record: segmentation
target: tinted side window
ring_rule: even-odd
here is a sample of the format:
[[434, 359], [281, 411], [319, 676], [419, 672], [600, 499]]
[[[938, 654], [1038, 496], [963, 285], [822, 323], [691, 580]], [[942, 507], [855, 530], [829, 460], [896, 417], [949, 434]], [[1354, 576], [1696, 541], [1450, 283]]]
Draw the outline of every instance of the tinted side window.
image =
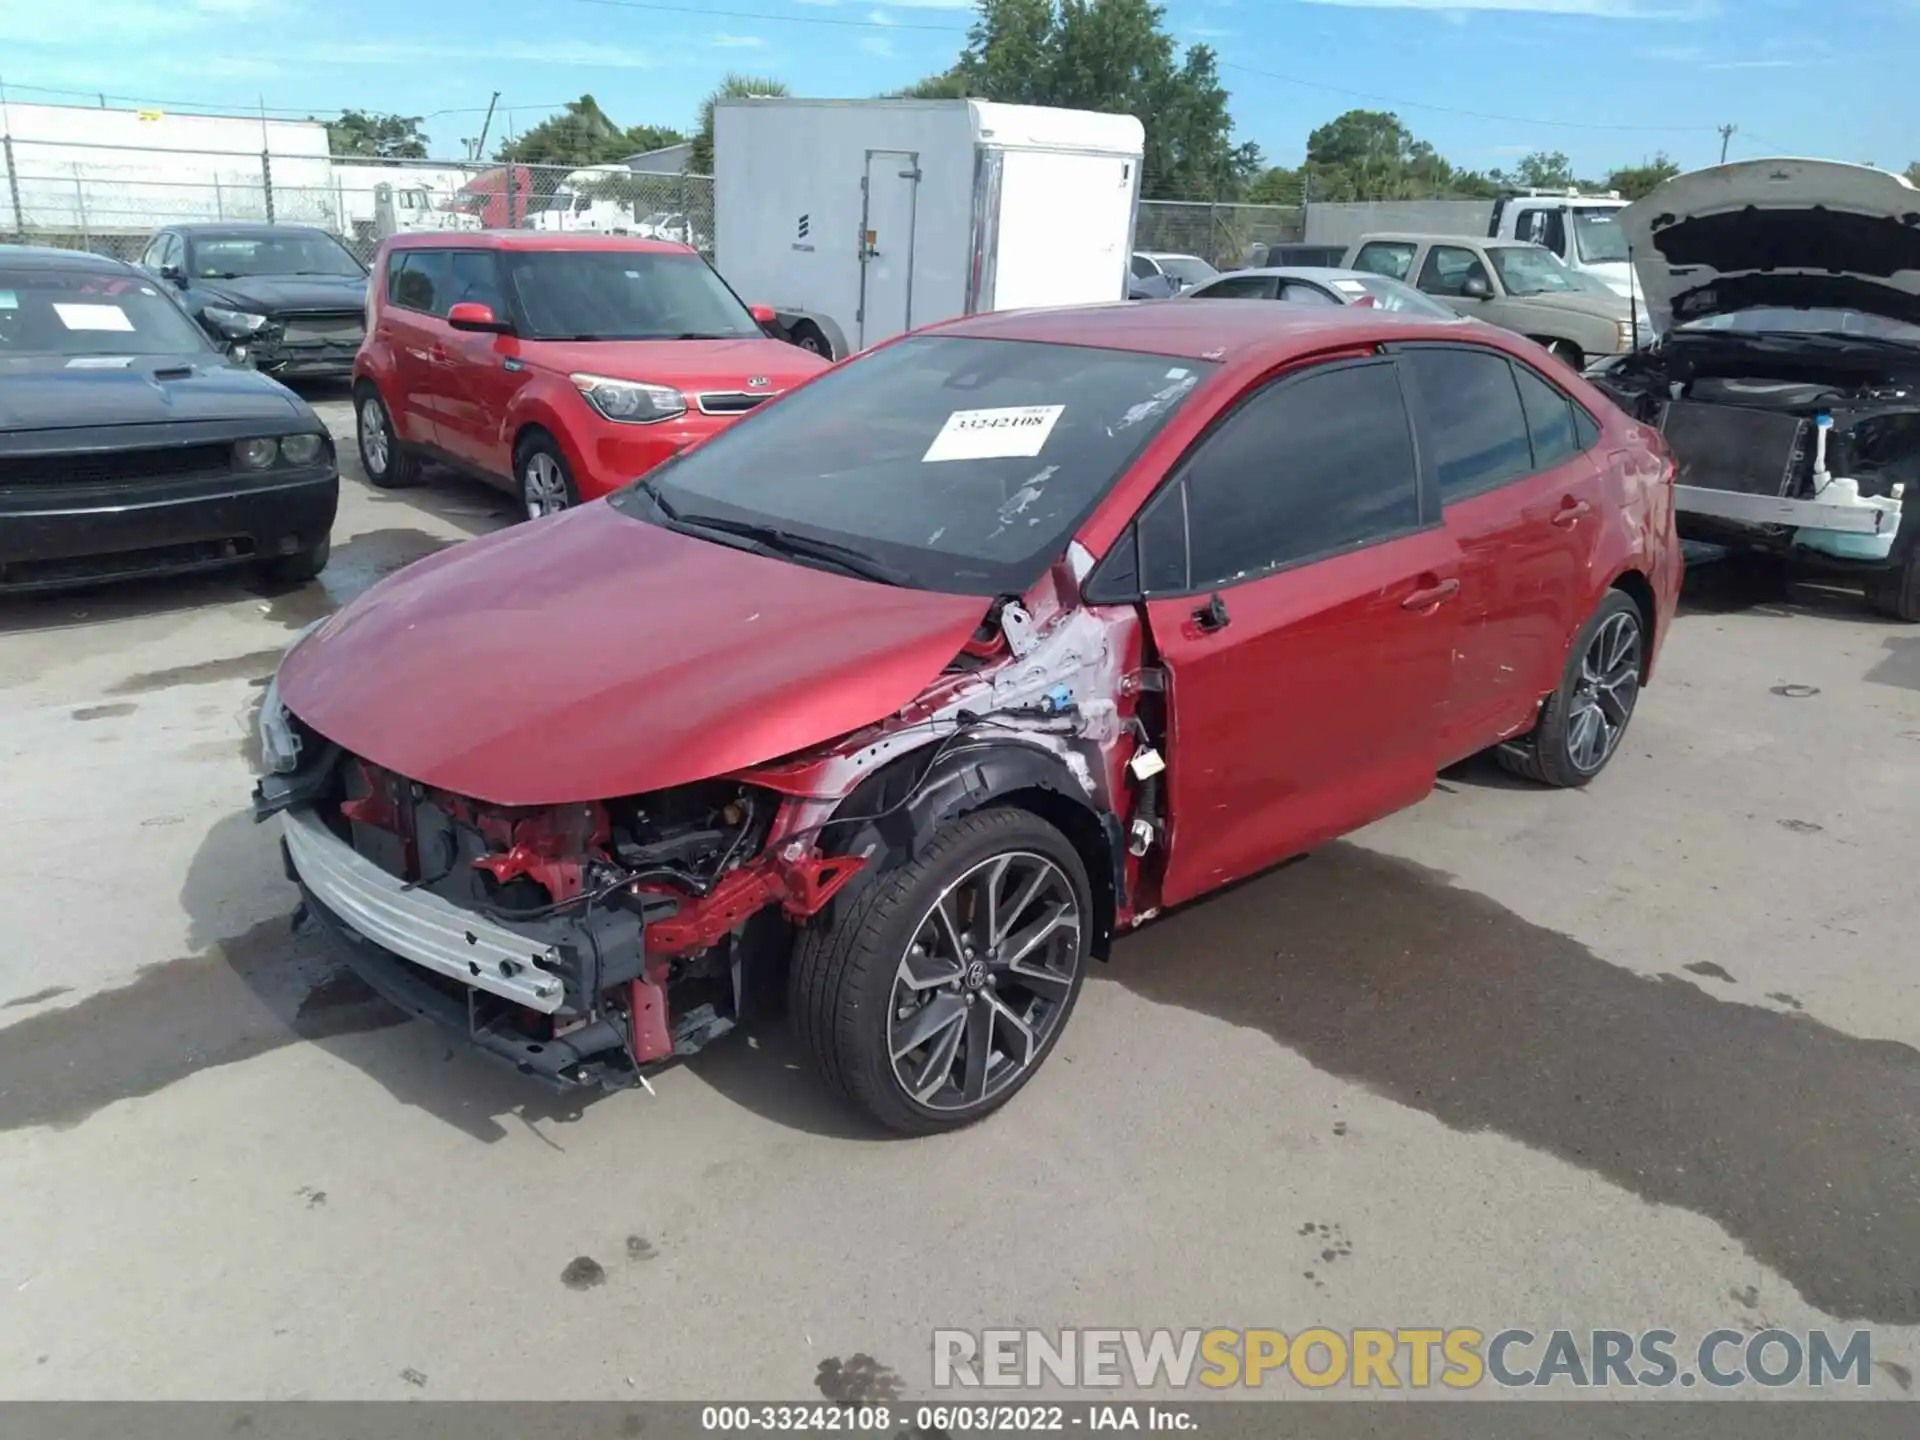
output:
[[1414, 451], [1398, 380], [1391, 363], [1366, 363], [1325, 370], [1279, 384], [1249, 401], [1206, 441], [1184, 467], [1192, 587], [1220, 583], [1287, 563], [1326, 555], [1417, 528], [1419, 521], [1418, 481]]
[[1507, 358], [1488, 351], [1442, 348], [1409, 349], [1406, 360], [1419, 392], [1442, 503], [1474, 495], [1531, 472], [1533, 467], [1528, 426]]
[[1574, 408], [1574, 417], [1577, 441], [1580, 449], [1584, 451], [1590, 448], [1598, 442], [1601, 432], [1599, 424], [1590, 413], [1577, 404]]
[[448, 297], [451, 291], [450, 256], [447, 252], [419, 250], [406, 251], [397, 277], [391, 282], [390, 295], [393, 303], [407, 309], [443, 317], [451, 302]]
[[1138, 582], [1142, 594], [1180, 592], [1189, 588], [1186, 489], [1177, 483], [1162, 491], [1143, 511], [1135, 527], [1137, 539]]
[[1158, 273], [1157, 266], [1144, 256], [1136, 254], [1131, 258], [1131, 273], [1137, 278], [1149, 278]]
[[485, 304], [499, 314], [505, 309], [505, 299], [500, 283], [497, 257], [493, 252], [482, 250], [459, 250], [448, 253], [448, 272], [449, 292], [443, 310], [461, 302]]
[[1352, 269], [1381, 274], [1391, 278], [1404, 280], [1408, 275], [1417, 247], [1409, 242], [1377, 242], [1365, 244], [1356, 255]]
[[1224, 279], [1210, 283], [1204, 290], [1194, 295], [1195, 299], [1214, 298], [1269, 299], [1274, 296], [1275, 278], [1264, 276], [1231, 276]]
[[1519, 388], [1534, 452], [1534, 469], [1545, 470], [1563, 463], [1582, 450], [1576, 432], [1573, 401], [1525, 365], [1515, 364], [1512, 369]]
[[176, 234], [170, 234], [165, 238], [162, 254], [162, 264], [172, 266], [184, 272], [186, 263], [184, 241]]
[[139, 262], [142, 267], [157, 270], [162, 264], [161, 257], [165, 249], [166, 235], [157, 235], [152, 237]]

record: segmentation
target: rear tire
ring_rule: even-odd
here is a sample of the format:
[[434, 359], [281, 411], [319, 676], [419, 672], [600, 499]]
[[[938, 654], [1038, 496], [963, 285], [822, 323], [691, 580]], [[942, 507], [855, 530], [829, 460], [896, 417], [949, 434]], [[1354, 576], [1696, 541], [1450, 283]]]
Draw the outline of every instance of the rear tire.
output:
[[277, 557], [264, 563], [262, 569], [267, 580], [276, 586], [305, 584], [314, 580], [325, 570], [330, 558], [330, 536], [323, 536], [319, 541], [293, 553]]
[[[1907, 623], [1920, 623], [1920, 543], [1908, 543], [1905, 558], [1886, 569], [1871, 576], [1867, 582], [1866, 596], [1873, 609], [1890, 618]], [[1903, 523], [1920, 526], [1920, 508]]]
[[873, 877], [833, 919], [802, 932], [789, 975], [789, 1009], [795, 1033], [828, 1084], [891, 1131], [932, 1134], [972, 1124], [1008, 1103], [1038, 1070], [1071, 1017], [1090, 951], [1093, 912], [1090, 887], [1080, 855], [1058, 829], [1027, 810], [1001, 805], [953, 821], [937, 834], [918, 859]]
[[1546, 701], [1535, 729], [1525, 738], [1499, 746], [1495, 754], [1506, 769], [1534, 782], [1558, 788], [1580, 788], [1598, 776], [1618, 751], [1635, 709], [1646, 661], [1647, 638], [1644, 618], [1633, 598], [1615, 589], [1606, 596], [1573, 642], [1560, 683]]
[[355, 391], [358, 452], [367, 478], [376, 488], [389, 489], [405, 488], [418, 483], [419, 463], [413, 452], [399, 440], [388, 411], [377, 389], [369, 382], [362, 382]]

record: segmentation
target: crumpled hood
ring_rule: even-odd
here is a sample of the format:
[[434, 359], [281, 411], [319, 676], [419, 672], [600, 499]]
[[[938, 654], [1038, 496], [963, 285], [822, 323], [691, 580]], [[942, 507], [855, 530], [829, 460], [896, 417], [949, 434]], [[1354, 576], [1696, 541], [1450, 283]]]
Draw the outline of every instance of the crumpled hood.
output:
[[1762, 159], [1718, 166], [1676, 176], [1621, 212], [1619, 223], [1629, 245], [1655, 330], [1714, 315], [1761, 307], [1851, 309], [1920, 324], [1920, 193], [1902, 176], [1860, 165], [1808, 159]]
[[501, 806], [560, 804], [659, 790], [778, 758], [882, 719], [910, 702], [952, 659], [986, 614], [984, 599], [891, 587], [733, 549], [629, 517], [601, 502], [454, 547], [387, 578], [298, 643], [281, 666], [278, 691], [292, 713], [344, 748], [405, 777]]
[[275, 430], [311, 429], [311, 412], [291, 392], [267, 375], [229, 364], [224, 357], [209, 351], [172, 357], [38, 356], [0, 359], [0, 432], [31, 432], [109, 425], [134, 425], [192, 421], [257, 420]]
[[288, 313], [363, 309], [367, 297], [365, 277], [286, 276], [265, 276], [228, 279], [193, 279], [189, 294], [201, 303], [271, 316]]

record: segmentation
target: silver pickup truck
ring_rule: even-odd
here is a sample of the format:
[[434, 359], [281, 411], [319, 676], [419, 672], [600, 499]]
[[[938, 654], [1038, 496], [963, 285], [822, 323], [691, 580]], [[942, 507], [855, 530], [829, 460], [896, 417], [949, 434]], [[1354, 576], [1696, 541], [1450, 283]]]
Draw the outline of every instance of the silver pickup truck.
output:
[[[1601, 357], [1635, 349], [1636, 321], [1631, 303], [1603, 283], [1573, 270], [1546, 248], [1525, 242], [1446, 235], [1385, 233], [1363, 235], [1347, 250], [1345, 268], [1382, 274], [1409, 283], [1459, 312], [1534, 339], [1576, 370]], [[1637, 335], [1640, 344], [1650, 342], [1653, 332], [1642, 315]]]

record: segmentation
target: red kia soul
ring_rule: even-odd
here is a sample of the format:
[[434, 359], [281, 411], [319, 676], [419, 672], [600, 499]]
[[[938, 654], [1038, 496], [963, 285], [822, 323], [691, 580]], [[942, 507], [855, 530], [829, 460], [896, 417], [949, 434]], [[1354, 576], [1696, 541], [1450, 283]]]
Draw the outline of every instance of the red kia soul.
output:
[[446, 463], [516, 490], [528, 518], [537, 518], [610, 493], [824, 367], [828, 360], [767, 336], [755, 315], [697, 252], [678, 244], [621, 237], [504, 231], [396, 236], [381, 245], [368, 289], [366, 335], [353, 366], [359, 449], [367, 475], [379, 487], [412, 484], [424, 458]]
[[310, 914], [375, 990], [525, 1072], [561, 1086], [630, 1085], [761, 1013], [783, 988], [799, 1036], [824, 1079], [889, 1127], [930, 1132], [981, 1118], [1021, 1090], [1057, 1042], [1090, 966], [1129, 928], [1423, 798], [1441, 768], [1483, 749], [1547, 786], [1585, 786], [1616, 758], [1673, 616], [1681, 577], [1670, 457], [1662, 440], [1529, 340], [1493, 328], [1358, 309], [1227, 301], [978, 315], [866, 351], [597, 505], [458, 545], [384, 580], [295, 644], [263, 699], [257, 817], [281, 816], [285, 864]]

